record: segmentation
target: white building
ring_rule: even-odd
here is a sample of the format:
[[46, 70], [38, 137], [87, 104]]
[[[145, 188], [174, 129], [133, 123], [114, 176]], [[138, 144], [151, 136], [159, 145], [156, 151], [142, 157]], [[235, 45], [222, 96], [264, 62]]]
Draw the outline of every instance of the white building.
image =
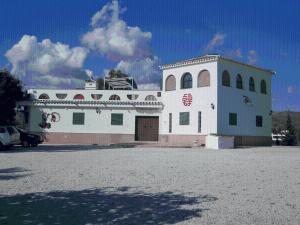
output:
[[139, 141], [155, 141], [162, 145], [179, 145], [186, 146], [205, 145], [211, 137], [216, 137], [217, 141], [223, 141], [228, 137], [233, 137], [234, 145], [270, 145], [272, 141], [271, 134], [271, 80], [274, 72], [224, 58], [218, 55], [207, 55], [204, 56], [162, 66], [163, 74], [163, 89], [159, 91], [119, 90], [94, 90], [90, 87], [83, 90], [59, 90], [33, 89], [29, 91], [34, 100], [30, 102], [22, 103], [29, 106], [29, 129], [36, 132], [45, 131], [50, 143], [81, 143], [100, 144], [125, 143]]

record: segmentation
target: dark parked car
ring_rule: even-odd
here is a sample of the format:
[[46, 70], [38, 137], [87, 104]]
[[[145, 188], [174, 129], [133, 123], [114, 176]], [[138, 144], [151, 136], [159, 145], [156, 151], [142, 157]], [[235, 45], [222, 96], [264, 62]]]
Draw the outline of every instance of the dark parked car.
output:
[[43, 142], [43, 137], [40, 135], [31, 133], [19, 128], [17, 128], [20, 134], [20, 137], [21, 143], [23, 147], [27, 147], [31, 146], [35, 147], [39, 144]]

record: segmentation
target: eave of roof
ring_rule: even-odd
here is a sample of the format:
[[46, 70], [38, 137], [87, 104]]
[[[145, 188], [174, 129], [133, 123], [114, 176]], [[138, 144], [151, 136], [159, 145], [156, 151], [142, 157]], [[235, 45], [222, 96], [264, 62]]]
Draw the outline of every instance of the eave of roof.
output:
[[235, 63], [252, 68], [266, 72], [270, 73], [273, 75], [277, 74], [276, 73], [275, 71], [268, 69], [261, 68], [253, 65], [248, 64], [231, 59], [223, 57], [222, 57], [219, 55], [206, 55], [202, 56], [189, 59], [176, 62], [175, 63], [167, 64], [160, 66], [160, 69], [164, 70], [165, 69], [169, 69], [174, 68], [191, 65], [199, 64], [217, 61], [220, 60], [228, 61], [234, 63]]

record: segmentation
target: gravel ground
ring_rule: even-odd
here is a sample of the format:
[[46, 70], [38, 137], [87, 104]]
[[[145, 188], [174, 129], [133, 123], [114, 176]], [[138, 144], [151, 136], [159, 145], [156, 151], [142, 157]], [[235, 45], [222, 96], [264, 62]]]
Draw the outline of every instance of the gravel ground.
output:
[[97, 224], [136, 225], [151, 224], [155, 225], [166, 224], [197, 224], [240, 225], [245, 224], [254, 225], [271, 224], [300, 225], [300, 148], [254, 148], [229, 150], [187, 149], [176, 148], [170, 149], [148, 148], [98, 149], [94, 146], [42, 146], [30, 150], [15, 149], [8, 152], [0, 152], [0, 224]]

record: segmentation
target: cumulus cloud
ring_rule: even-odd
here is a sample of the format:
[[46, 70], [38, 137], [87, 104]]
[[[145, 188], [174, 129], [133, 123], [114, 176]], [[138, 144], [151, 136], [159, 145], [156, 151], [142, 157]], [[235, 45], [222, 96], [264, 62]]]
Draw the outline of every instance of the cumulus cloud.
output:
[[73, 85], [83, 84], [83, 82], [87, 77], [86, 71], [82, 69], [83, 65], [88, 53], [88, 49], [81, 47], [71, 47], [65, 44], [58, 42], [53, 44], [50, 39], [46, 39], [40, 42], [39, 43], [36, 36], [24, 35], [12, 48], [7, 51], [5, 55], [12, 66], [12, 73], [19, 77], [26, 84], [31, 85], [35, 83], [39, 86], [55, 86], [59, 87], [63, 85], [69, 87], [74, 87]]
[[145, 84], [142, 84], [137, 87], [141, 90], [160, 90], [160, 85], [156, 83], [149, 83]]
[[211, 39], [206, 47], [206, 50], [209, 51], [214, 50], [217, 46], [221, 46], [225, 43], [224, 42], [226, 35], [223, 33], [216, 33], [212, 39]]
[[90, 49], [98, 52], [113, 60], [120, 61], [118, 60], [141, 59], [152, 55], [150, 44], [152, 36], [151, 32], [144, 32], [138, 27], [134, 27], [128, 26], [126, 22], [119, 18], [121, 8], [120, 10], [119, 4], [117, 0], [113, 0], [112, 3], [107, 4], [99, 11], [92, 17], [91, 22], [92, 30], [83, 35], [82, 40], [81, 38], [82, 43]]
[[258, 59], [257, 52], [255, 50], [252, 50], [248, 51], [248, 57], [247, 55], [248, 61], [249, 64], [253, 64], [257, 63]]
[[118, 69], [134, 77], [137, 83], [141, 84], [144, 83], [155, 82], [159, 82], [160, 78], [160, 72], [158, 68], [159, 66], [159, 59], [156, 57], [152, 58], [147, 58], [136, 60], [132, 60], [128, 61], [124, 60], [121, 61], [117, 64], [116, 69]]
[[[112, 2], [105, 5], [97, 12], [94, 15], [91, 19], [91, 31], [84, 34], [81, 40], [82, 44], [91, 50], [97, 52], [111, 60], [118, 61], [115, 69], [118, 69], [134, 78], [140, 87], [140, 84], [151, 83], [158, 83], [160, 79], [161, 73], [159, 69], [159, 58], [152, 53], [151, 42], [152, 36], [151, 32], [144, 32], [138, 26], [133, 27], [128, 25], [125, 21], [120, 18], [120, 14], [125, 11], [119, 5], [118, 0], [113, 0]], [[108, 74], [108, 70], [104, 70], [104, 74]]]

